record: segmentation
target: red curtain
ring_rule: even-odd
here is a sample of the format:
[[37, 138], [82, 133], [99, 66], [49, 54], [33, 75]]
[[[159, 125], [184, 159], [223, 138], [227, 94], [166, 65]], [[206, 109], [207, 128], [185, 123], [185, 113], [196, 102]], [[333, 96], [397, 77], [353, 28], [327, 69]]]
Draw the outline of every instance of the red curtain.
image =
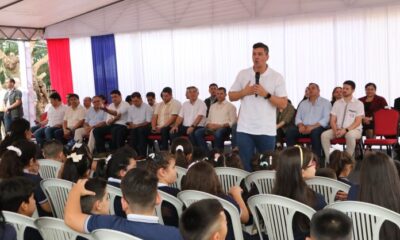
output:
[[64, 103], [66, 103], [66, 95], [73, 92], [72, 74], [71, 67], [70, 52], [69, 43], [69, 39], [48, 39], [47, 42], [49, 59], [50, 79], [52, 87], [55, 90], [59, 93]]

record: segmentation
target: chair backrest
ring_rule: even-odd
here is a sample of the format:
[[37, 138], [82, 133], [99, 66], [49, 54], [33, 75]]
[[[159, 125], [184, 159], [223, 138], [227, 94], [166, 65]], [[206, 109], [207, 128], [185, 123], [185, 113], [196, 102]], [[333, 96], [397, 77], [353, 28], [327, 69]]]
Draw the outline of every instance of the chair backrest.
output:
[[54, 160], [43, 159], [39, 159], [41, 160], [38, 160], [39, 166], [39, 172], [40, 176], [44, 179], [53, 178], [57, 178], [57, 175], [62, 165], [62, 163]]
[[259, 194], [248, 199], [248, 205], [252, 214], [257, 227], [258, 231], [260, 235], [260, 239], [262, 239], [262, 231], [265, 229], [261, 229], [260, 224], [260, 220], [258, 219], [257, 210], [260, 213], [266, 228], [266, 232], [268, 235], [269, 240], [290, 240], [294, 239], [293, 232], [292, 224], [293, 218], [296, 212], [302, 213], [306, 216], [311, 220], [312, 216], [316, 211], [312, 208], [306, 205], [291, 199], [284, 197], [276, 195], [268, 194]]
[[242, 180], [246, 178], [250, 173], [241, 169], [234, 168], [228, 167], [216, 167], [215, 170], [221, 184], [222, 188], [226, 194], [228, 194], [231, 187], [234, 186], [239, 186]]
[[272, 193], [272, 190], [274, 186], [275, 181], [275, 177], [276, 171], [272, 170], [260, 170], [262, 171], [257, 171], [252, 173], [245, 178], [247, 188], [250, 189], [252, 184], [253, 182], [256, 186], [260, 194], [267, 194]]
[[65, 204], [67, 200], [69, 192], [71, 189], [74, 183], [61, 179], [57, 179], [51, 178], [53, 179], [48, 179], [42, 180], [40, 184], [42, 189], [50, 203], [51, 208], [53, 213], [55, 217], [62, 219], [64, 219], [64, 212]]
[[109, 201], [110, 205], [109, 209], [110, 211], [110, 215], [115, 215], [114, 203], [115, 199], [117, 196], [122, 198], [122, 192], [120, 188], [107, 184], [107, 191], [109, 195]]
[[379, 136], [397, 136], [398, 134], [399, 113], [397, 110], [393, 109], [380, 109], [374, 113], [374, 133]]
[[377, 205], [363, 202], [353, 201], [344, 201], [342, 202], [336, 202], [327, 206], [326, 208], [330, 208], [338, 210], [346, 213], [353, 221], [353, 240], [379, 240], [379, 232], [381, 227], [383, 223], [387, 220], [395, 224], [400, 228], [400, 214], [390, 210]]
[[5, 218], [5, 221], [10, 224], [15, 228], [17, 235], [17, 240], [24, 240], [24, 234], [26, 227], [30, 227], [34, 229], [38, 229], [34, 223], [34, 219], [17, 213], [7, 211], [3, 211], [3, 214]]
[[78, 236], [86, 238], [90, 240], [92, 239], [91, 235], [87, 234], [83, 234], [75, 231], [70, 228], [65, 224], [63, 220], [57, 218], [47, 217], [41, 217], [37, 219], [36, 218], [35, 223], [44, 240], [67, 240], [76, 239]]
[[231, 203], [225, 200], [214, 195], [199, 191], [191, 190], [186, 190], [179, 193], [178, 194], [178, 198], [183, 202], [186, 207], [188, 207], [193, 203], [203, 199], [216, 199], [220, 202], [224, 209], [230, 216], [233, 228], [234, 235], [234, 239], [237, 240], [243, 240], [243, 236], [240, 218], [239, 212], [237, 208]]
[[181, 182], [184, 175], [186, 175], [187, 171], [187, 169], [182, 167], [176, 166], [177, 178], [176, 182], [172, 184], [170, 184], [171, 187], [176, 188], [180, 190], [181, 188]]
[[109, 229], [98, 229], [94, 231], [91, 234], [94, 240], [141, 240], [141, 239], [128, 234], [122, 232]]
[[306, 180], [307, 185], [316, 192], [324, 196], [325, 200], [327, 204], [333, 203], [335, 200], [336, 192], [341, 191], [348, 193], [349, 190], [351, 186], [337, 180], [324, 177], [315, 176], [314, 178]]
[[160, 193], [161, 199], [161, 203], [156, 206], [156, 213], [159, 218], [159, 220], [160, 224], [164, 224], [161, 208], [162, 202], [165, 201], [173, 205], [175, 208], [178, 214], [178, 217], [180, 217], [182, 213], [183, 205], [183, 203], [177, 198], [163, 191], [159, 190], [158, 191], [159, 195]]

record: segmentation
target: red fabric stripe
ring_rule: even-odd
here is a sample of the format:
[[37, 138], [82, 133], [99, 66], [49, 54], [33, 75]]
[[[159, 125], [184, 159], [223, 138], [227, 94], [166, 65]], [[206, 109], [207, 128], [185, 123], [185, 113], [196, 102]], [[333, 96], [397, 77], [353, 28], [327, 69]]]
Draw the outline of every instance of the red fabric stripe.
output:
[[70, 54], [69, 39], [48, 39], [47, 42], [49, 59], [50, 79], [52, 87], [55, 90], [59, 93], [64, 103], [66, 103], [66, 95], [69, 93], [73, 93], [73, 87]]

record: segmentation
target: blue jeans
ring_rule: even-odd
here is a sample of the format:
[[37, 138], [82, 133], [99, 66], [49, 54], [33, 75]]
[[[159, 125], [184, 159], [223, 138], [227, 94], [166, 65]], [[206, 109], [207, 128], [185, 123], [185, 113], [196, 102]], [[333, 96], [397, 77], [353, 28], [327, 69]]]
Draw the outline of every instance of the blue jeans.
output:
[[61, 129], [57, 127], [43, 127], [45, 128], [40, 128], [36, 130], [33, 134], [35, 137], [37, 144], [40, 144], [38, 145], [42, 146], [45, 140], [47, 140], [45, 141], [51, 140], [55, 137], [54, 134], [56, 130]]
[[239, 154], [245, 170], [251, 172], [252, 170], [251, 162], [252, 158], [256, 151], [262, 153], [268, 151], [273, 151], [275, 147], [275, 142], [276, 136], [262, 135], [254, 135], [241, 132], [237, 132], [237, 144], [239, 148]]
[[190, 135], [187, 135], [187, 129], [190, 127], [181, 125], [178, 128], [177, 132], [173, 133], [170, 133], [170, 137], [171, 143], [176, 138], [182, 136], [188, 136], [191, 143], [195, 146], [196, 146], [195, 133], [197, 129], [204, 128], [202, 127], [196, 127]]
[[310, 134], [308, 135], [301, 134], [296, 126], [291, 126], [293, 127], [288, 128], [286, 132], [286, 140], [287, 146], [292, 146], [296, 144], [298, 138], [304, 138], [308, 137], [311, 138], [311, 145], [313, 153], [317, 155], [320, 160], [322, 157], [322, 152], [321, 135], [326, 129], [322, 127], [318, 127], [312, 130]]
[[[230, 130], [231, 129], [227, 127], [225, 128], [221, 128], [215, 131], [213, 135], [214, 135], [215, 140], [214, 141], [214, 148], [218, 149], [219, 150], [223, 150], [224, 148], [224, 142], [227, 135], [229, 135]], [[201, 128], [197, 130], [196, 129], [195, 136], [196, 144], [200, 147], [205, 151], [208, 152], [209, 150], [206, 142], [204, 139], [206, 128]]]

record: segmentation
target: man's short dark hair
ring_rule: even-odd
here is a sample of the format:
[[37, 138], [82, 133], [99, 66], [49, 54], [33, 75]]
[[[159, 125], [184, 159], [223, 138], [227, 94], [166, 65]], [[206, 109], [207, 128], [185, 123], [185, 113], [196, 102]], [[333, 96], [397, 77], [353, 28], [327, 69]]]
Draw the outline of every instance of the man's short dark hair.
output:
[[218, 200], [214, 199], [205, 199], [194, 203], [189, 206], [183, 213], [181, 217], [179, 226], [183, 239], [187, 240], [210, 239], [211, 235], [219, 229], [219, 219], [220, 215], [224, 210], [221, 204]]
[[219, 87], [218, 90], [220, 90], [224, 91], [225, 95], [226, 93], [226, 88], [222, 87]]
[[354, 91], [356, 87], [356, 86], [355, 82], [351, 80], [346, 80], [343, 84], [343, 85], [347, 85], [351, 86]]
[[377, 87], [375, 83], [370, 83], [372, 82], [368, 83], [365, 85], [365, 89], [368, 87], [372, 86], [376, 91]]
[[163, 88], [163, 89], [161, 93], [167, 93], [171, 95], [172, 95], [172, 88], [170, 87], [167, 87]]
[[110, 93], [110, 95], [116, 94], [120, 96], [121, 96], [121, 92], [119, 90], [115, 89], [116, 90], [112, 90]]
[[131, 96], [133, 98], [137, 98], [141, 99], [141, 94], [138, 92], [133, 92]]
[[14, 212], [18, 212], [19, 208], [23, 202], [29, 203], [29, 199], [33, 193], [36, 186], [33, 182], [28, 179], [24, 177], [13, 177], [15, 178], [5, 179], [0, 183], [0, 195], [2, 210]]
[[9, 82], [13, 82], [11, 83], [15, 84], [15, 81], [12, 77], [11, 79], [10, 77]]
[[51, 99], [52, 99], [56, 100], [61, 101], [61, 97], [59, 93], [58, 92], [54, 92], [48, 97]]
[[209, 86], [209, 88], [213, 87], [217, 87], [218, 89], [218, 85], [215, 83], [211, 83]]
[[147, 92], [146, 97], [150, 97], [155, 98], [155, 93], [153, 92]]
[[99, 178], [90, 178], [85, 184], [85, 189], [89, 190], [90, 191], [95, 192], [95, 195], [89, 195], [83, 196], [80, 198], [81, 208], [83, 213], [88, 214], [90, 215], [93, 208], [94, 203], [98, 200], [102, 200], [106, 192], [107, 182], [106, 180]]
[[311, 220], [311, 237], [318, 240], [352, 240], [352, 222], [350, 218], [344, 213], [334, 209], [323, 209], [314, 214]]
[[50, 141], [46, 141], [43, 145], [42, 151], [45, 158], [50, 159], [54, 159], [58, 157], [58, 154], [64, 151], [64, 147], [62, 143], [58, 140], [48, 140]]
[[79, 100], [79, 95], [74, 93], [70, 93], [69, 95], [68, 93], [68, 100], [72, 99], [70, 98], [75, 98]]
[[138, 168], [133, 169], [129, 170], [122, 180], [121, 184], [121, 188], [124, 199], [129, 203], [129, 206], [132, 211], [135, 209], [150, 209], [154, 208], [157, 194], [157, 188], [158, 180], [157, 176], [151, 173], [144, 169]]
[[253, 46], [253, 49], [259, 48], [263, 48], [266, 54], [270, 53], [269, 52], [269, 50], [268, 46], [261, 42], [257, 42], [259, 43], [255, 43]]

